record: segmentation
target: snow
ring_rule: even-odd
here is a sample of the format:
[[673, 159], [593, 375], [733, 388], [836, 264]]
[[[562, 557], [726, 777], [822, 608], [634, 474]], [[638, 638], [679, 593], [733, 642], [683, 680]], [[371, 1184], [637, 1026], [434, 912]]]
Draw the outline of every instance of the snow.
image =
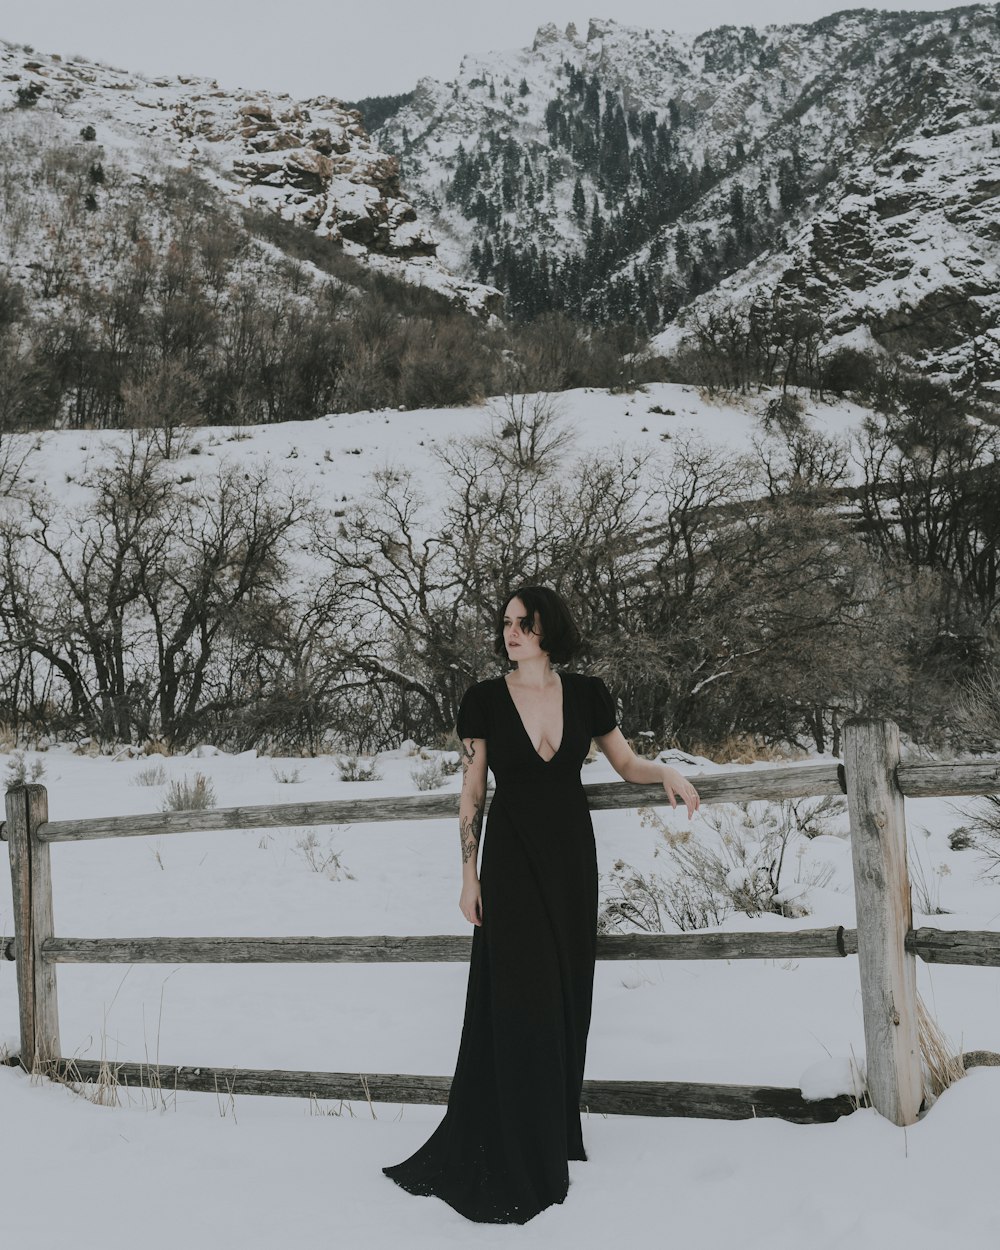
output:
[[[16, 1122], [18, 1149], [5, 1152], [5, 1197], [0, 1217], [5, 1243], [33, 1250], [75, 1245], [130, 1250], [140, 1236], [144, 1250], [175, 1250], [176, 1246], [239, 1247], [344, 1245], [366, 1250], [403, 1246], [415, 1250], [510, 1245], [589, 1250], [650, 1234], [694, 1250], [867, 1250], [892, 1244], [927, 1250], [955, 1244], [973, 1250], [994, 1246], [998, 1209], [994, 1179], [995, 1122], [1000, 1109], [1000, 1074], [976, 1071], [945, 1095], [929, 1119], [903, 1133], [867, 1110], [832, 1125], [803, 1127], [765, 1120], [737, 1122], [588, 1117], [584, 1132], [590, 1159], [572, 1164], [568, 1199], [521, 1227], [471, 1225], [436, 1198], [415, 1198], [391, 1184], [379, 1167], [416, 1149], [440, 1117], [440, 1109], [407, 1108], [399, 1120], [391, 1108], [361, 1109], [357, 1117], [311, 1115], [305, 1106], [264, 1099], [222, 1116], [214, 1096], [190, 1096], [174, 1113], [92, 1107], [57, 1087], [33, 1086], [19, 1074], [0, 1071], [0, 1099], [8, 1129]], [[53, 1153], [73, 1162], [53, 1176]]]
[[[572, 1163], [569, 1198], [520, 1229], [470, 1226], [442, 1202], [405, 1195], [381, 1174], [381, 1166], [405, 1158], [430, 1134], [443, 1109], [178, 1093], [163, 1110], [148, 1091], [121, 1091], [121, 1107], [96, 1107], [63, 1088], [0, 1069], [0, 1109], [8, 1145], [0, 1229], [4, 1243], [37, 1250], [73, 1245], [132, 1246], [139, 1226], [145, 1247], [314, 1245], [332, 1233], [348, 1245], [437, 1247], [468, 1242], [598, 1248], [631, 1232], [660, 1235], [688, 1246], [876, 1250], [890, 1233], [901, 1244], [938, 1250], [944, 1236], [970, 1250], [993, 1248], [1000, 1202], [991, 1178], [1000, 1071], [975, 1068], [904, 1133], [867, 1108], [832, 1125], [799, 1126], [763, 1119], [735, 1122], [588, 1115], [584, 1129], [589, 1161]], [[458, 860], [452, 820], [315, 828], [320, 848], [336, 850], [350, 878], [312, 871], [300, 848], [306, 829], [247, 830], [53, 845], [56, 932], [75, 936], [461, 933]], [[71, 1055], [190, 1064], [451, 1075], [460, 1034], [466, 967], [443, 965], [59, 966], [62, 1050]], [[587, 1077], [696, 1080], [798, 1086], [811, 1098], [852, 1089], [849, 1058], [865, 1054], [856, 960], [598, 963]], [[379, 755], [380, 781], [342, 783], [331, 759], [268, 759], [214, 752], [204, 743], [196, 758], [94, 758], [62, 746], [26, 755], [44, 762], [52, 819], [159, 810], [165, 787], [133, 784], [150, 763], [162, 763], [168, 782], [200, 770], [211, 778], [221, 806], [414, 793], [415, 743]], [[907, 801], [911, 839], [951, 864], [941, 900], [952, 913], [915, 921], [967, 928], [998, 926], [1000, 888], [982, 879], [975, 852], [948, 852], [947, 832], [962, 819], [945, 799]], [[917, 966], [921, 993], [955, 1046], [1000, 1050], [1000, 971]], [[810, 893], [811, 915], [794, 920], [730, 916], [727, 929], [815, 927], [852, 921], [850, 847], [838, 829], [808, 842], [806, 850], [836, 867], [830, 886]], [[601, 873], [619, 856], [642, 866], [655, 840], [634, 812], [594, 812]], [[0, 1036], [12, 1048], [17, 1034], [15, 964], [0, 964]], [[583, 770], [586, 783], [616, 778], [601, 756]], [[0, 875], [0, 930], [10, 933], [9, 885]], [[663, 820], [686, 824], [686, 815], [663, 810]]]
[[[447, 441], [488, 434], [493, 415], [503, 416], [505, 397], [493, 396], [482, 405], [462, 408], [407, 410], [390, 409], [324, 416], [313, 420], [234, 428], [202, 426], [192, 430], [185, 453], [170, 461], [179, 477], [196, 482], [214, 476], [222, 464], [245, 460], [252, 465], [267, 463], [274, 475], [317, 490], [327, 507], [340, 507], [364, 495], [367, 476], [380, 467], [405, 464], [428, 493], [447, 479], [434, 451]], [[656, 382], [628, 395], [587, 387], [554, 395], [554, 407], [573, 437], [567, 454], [582, 458], [617, 446], [650, 455], [654, 466], [668, 467], [676, 447], [687, 440], [698, 440], [729, 452], [750, 453], [761, 443], [760, 417], [773, 393], [711, 398], [692, 386]], [[37, 484], [48, 482], [65, 510], [80, 506], [90, 500], [89, 477], [118, 450], [130, 446], [130, 431], [64, 431], [31, 436], [37, 447], [29, 459], [27, 476]], [[849, 402], [817, 403], [804, 396], [806, 422], [830, 436], [843, 438], [859, 427], [867, 411]]]
[[866, 1078], [863, 1061], [860, 1065], [854, 1058], [831, 1058], [812, 1065], [800, 1076], [799, 1087], [805, 1100], [831, 1099], [846, 1093], [859, 1100], [863, 1097], [866, 1087]]

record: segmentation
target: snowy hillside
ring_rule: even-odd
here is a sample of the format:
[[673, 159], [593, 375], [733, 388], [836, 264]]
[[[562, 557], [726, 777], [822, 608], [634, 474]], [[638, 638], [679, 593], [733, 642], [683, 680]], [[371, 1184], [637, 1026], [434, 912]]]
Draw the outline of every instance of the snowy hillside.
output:
[[456, 269], [500, 285], [517, 314], [528, 317], [548, 308], [584, 309], [593, 320], [638, 320], [657, 332], [686, 308], [682, 321], [716, 308], [743, 307], [752, 286], [758, 299], [776, 297], [785, 317], [814, 316], [832, 343], [881, 344], [986, 394], [1000, 376], [996, 318], [1000, 280], [994, 243], [1000, 226], [1000, 78], [1000, 33], [994, 6], [980, 5], [944, 13], [848, 11], [802, 26], [726, 27], [692, 38], [593, 20], [586, 34], [543, 26], [530, 49], [464, 60], [451, 82], [420, 81], [413, 96], [377, 131], [380, 144], [401, 156], [403, 185], [439, 232], [442, 256]]
[[[37, 181], [38, 165], [55, 165], [64, 150], [75, 150], [91, 169], [89, 211], [100, 213], [101, 201], [116, 192], [95, 169], [106, 164], [130, 181], [156, 183], [167, 170], [189, 170], [232, 202], [276, 215], [309, 228], [316, 236], [398, 277], [442, 291], [462, 303], [479, 307], [490, 295], [477, 285], [454, 280], [435, 259], [437, 246], [430, 230], [400, 191], [397, 160], [369, 138], [358, 115], [327, 96], [301, 101], [263, 91], [226, 91], [213, 81], [185, 77], [152, 79], [79, 58], [66, 59], [0, 41], [0, 138], [6, 150], [5, 175]], [[2, 257], [16, 278], [27, 277], [41, 262], [45, 236], [27, 229], [8, 241], [9, 254]], [[21, 158], [27, 135], [33, 140], [33, 161]]]

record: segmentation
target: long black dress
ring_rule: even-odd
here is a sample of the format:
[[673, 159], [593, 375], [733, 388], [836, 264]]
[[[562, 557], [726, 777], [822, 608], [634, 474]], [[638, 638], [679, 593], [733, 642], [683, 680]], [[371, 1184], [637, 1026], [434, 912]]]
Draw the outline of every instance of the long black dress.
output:
[[496, 782], [488, 813], [479, 874], [483, 907], [482, 924], [474, 928], [463, 1031], [446, 1114], [429, 1139], [409, 1159], [382, 1171], [410, 1193], [439, 1196], [468, 1219], [483, 1222], [523, 1223], [568, 1194], [568, 1159], [585, 1160], [579, 1105], [591, 1011], [596, 942], [597, 870], [593, 828], [580, 773], [592, 737], [612, 731], [616, 722], [613, 700], [601, 679], [563, 671], [563, 735], [556, 754], [547, 762], [535, 751], [503, 676], [480, 682], [466, 690], [458, 714], [457, 735], [487, 739], [487, 762]]

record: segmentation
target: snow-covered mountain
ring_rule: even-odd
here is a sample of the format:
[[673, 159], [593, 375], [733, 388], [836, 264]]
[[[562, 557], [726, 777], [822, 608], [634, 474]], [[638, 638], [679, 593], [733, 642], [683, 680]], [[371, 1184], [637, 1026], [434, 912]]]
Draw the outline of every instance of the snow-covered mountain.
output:
[[593, 20], [586, 34], [542, 26], [530, 48], [463, 60], [453, 81], [421, 80], [411, 97], [375, 133], [381, 147], [401, 158], [403, 187], [440, 236], [439, 254], [456, 271], [500, 287], [519, 316], [559, 308], [597, 320], [642, 320], [652, 333], [703, 316], [775, 296], [786, 317], [801, 312], [819, 320], [828, 341], [899, 348], [923, 366], [983, 392], [1000, 378], [1000, 268], [1000, 5], [977, 5], [941, 13], [846, 11], [807, 25], [720, 28], [695, 38]]
[[[434, 235], [399, 188], [398, 160], [370, 139], [357, 112], [326, 96], [298, 102], [285, 95], [258, 91], [223, 91], [215, 81], [186, 77], [152, 79], [78, 58], [64, 59], [0, 41], [0, 135], [7, 178], [34, 182], [43, 196], [52, 185], [45, 168], [80, 160], [91, 172], [88, 207], [96, 211], [117, 189], [105, 175], [113, 167], [119, 179], [133, 184], [161, 179], [165, 170], [189, 170], [233, 204], [266, 211], [308, 228], [353, 256], [404, 279], [435, 288], [469, 307], [482, 307], [491, 295], [478, 284], [454, 279], [438, 262]], [[17, 281], [29, 276], [46, 244], [46, 221], [39, 228], [4, 234], [2, 258]]]

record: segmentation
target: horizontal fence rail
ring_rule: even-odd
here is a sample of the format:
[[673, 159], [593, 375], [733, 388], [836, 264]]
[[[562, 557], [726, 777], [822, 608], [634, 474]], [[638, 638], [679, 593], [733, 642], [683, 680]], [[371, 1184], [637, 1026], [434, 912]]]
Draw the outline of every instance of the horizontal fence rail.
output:
[[[48, 962], [68, 964], [383, 963], [468, 962], [472, 939], [463, 935], [335, 936], [314, 937], [232, 937], [48, 938], [41, 948], [41, 957]], [[858, 954], [857, 930], [841, 926], [812, 930], [737, 932], [702, 932], [602, 935], [597, 938], [597, 959], [604, 961], [641, 960], [722, 960], [839, 958]], [[923, 926], [906, 934], [905, 948], [928, 963], [1000, 967], [1000, 931], [947, 931]], [[15, 939], [5, 939], [0, 946], [3, 959], [15, 959]]]
[[[116, 837], [149, 836], [177, 833], [319, 825], [458, 818], [460, 794], [454, 791], [441, 794], [373, 797], [361, 799], [224, 808], [185, 812], [166, 812], [66, 821], [46, 821], [37, 828], [35, 836], [42, 842], [64, 842]], [[798, 765], [758, 771], [733, 771], [694, 777], [704, 804], [844, 794], [836, 765], [818, 765]], [[615, 782], [584, 785], [590, 810], [621, 810], [644, 806], [666, 806], [668, 802], [662, 786]], [[487, 807], [494, 790], [487, 790]]]
[[1000, 966], [1000, 933], [985, 931], [946, 931], [928, 927], [908, 931], [905, 944], [907, 950], [913, 952], [927, 963], [978, 966]]
[[[289, 937], [209, 937], [101, 939], [51, 938], [44, 944], [43, 957], [57, 963], [329, 963], [466, 962], [470, 957], [472, 938], [458, 935]], [[833, 928], [787, 932], [643, 934], [603, 935], [597, 938], [597, 959], [604, 960], [777, 959], [844, 956], [857, 953], [856, 931]]]
[[[129, 816], [43, 822], [34, 833], [41, 842], [66, 842], [108, 838], [298, 826], [457, 818], [460, 796], [457, 792], [439, 794], [224, 808], [185, 812], [146, 813]], [[705, 775], [692, 774], [703, 804], [762, 801], [843, 795], [846, 791], [842, 765], [792, 765], [776, 769], [731, 771]], [[968, 796], [1000, 793], [1000, 765], [994, 760], [948, 764], [926, 763], [900, 764], [896, 770], [896, 781], [904, 797]], [[666, 806], [668, 802], [661, 786], [615, 782], [584, 785], [590, 810], [622, 810], [645, 806]], [[6, 826], [0, 826], [0, 839], [6, 839]]]
[[[447, 1104], [451, 1078], [405, 1074], [349, 1073], [156, 1065], [65, 1058], [56, 1064], [56, 1073], [62, 1080], [153, 1088], [167, 1094], [175, 1090], [238, 1095], [263, 1095], [336, 1100], [435, 1105]], [[684, 1082], [584, 1080], [580, 1103], [580, 1111], [598, 1114], [645, 1115], [723, 1119], [778, 1118], [798, 1123], [827, 1123], [851, 1113], [858, 1104], [848, 1095], [807, 1102], [799, 1089], [767, 1086]]]

